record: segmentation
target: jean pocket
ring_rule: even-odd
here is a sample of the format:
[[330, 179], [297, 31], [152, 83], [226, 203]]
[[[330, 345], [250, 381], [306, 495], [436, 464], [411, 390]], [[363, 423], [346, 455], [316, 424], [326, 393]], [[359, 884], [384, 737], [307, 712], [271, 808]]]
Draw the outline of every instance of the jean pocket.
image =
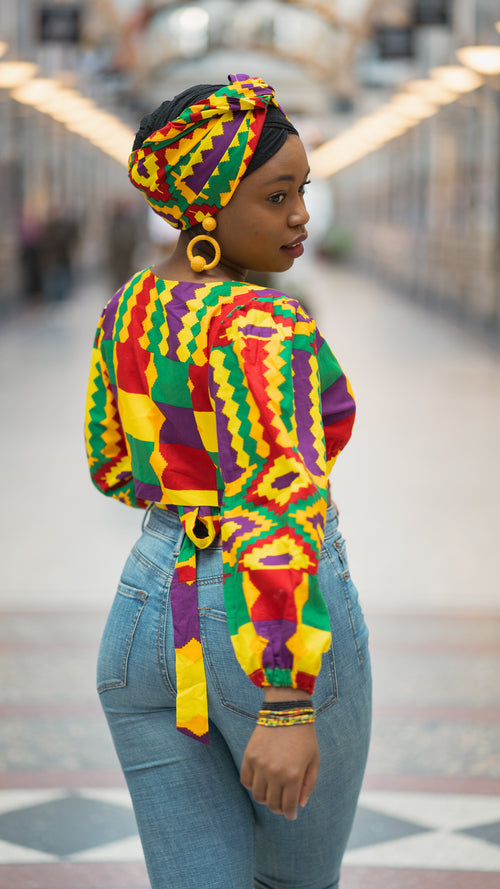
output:
[[[221, 704], [226, 708], [243, 715], [254, 718], [262, 702], [263, 692], [250, 681], [237, 661], [231, 641], [225, 613], [211, 608], [201, 609], [200, 625], [206, 665]], [[329, 650], [322, 658], [322, 665], [316, 684], [313, 701], [317, 713], [322, 712], [337, 700], [337, 685], [333, 650], [331, 646]], [[286, 699], [287, 689], [283, 687], [283, 699]]]
[[120, 582], [104, 630], [99, 650], [97, 669], [97, 689], [100, 694], [106, 690], [126, 687], [127, 682], [127, 672], [129, 659], [133, 643], [148, 595], [145, 591], [139, 589]]

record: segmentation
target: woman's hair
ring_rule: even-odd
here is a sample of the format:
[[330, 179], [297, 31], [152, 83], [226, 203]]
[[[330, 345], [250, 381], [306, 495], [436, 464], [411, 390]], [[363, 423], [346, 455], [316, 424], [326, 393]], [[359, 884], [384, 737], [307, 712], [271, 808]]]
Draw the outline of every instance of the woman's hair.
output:
[[[144, 141], [156, 131], [163, 128], [167, 123], [176, 119], [188, 107], [206, 98], [224, 86], [223, 84], [198, 84], [185, 90], [170, 100], [166, 100], [152, 112], [143, 117], [133, 143], [133, 152], [141, 147]], [[269, 104], [264, 123], [258, 143], [249, 163], [244, 176], [248, 175], [257, 169], [269, 159], [281, 148], [289, 134], [299, 135], [297, 130], [280, 110], [273, 104]]]

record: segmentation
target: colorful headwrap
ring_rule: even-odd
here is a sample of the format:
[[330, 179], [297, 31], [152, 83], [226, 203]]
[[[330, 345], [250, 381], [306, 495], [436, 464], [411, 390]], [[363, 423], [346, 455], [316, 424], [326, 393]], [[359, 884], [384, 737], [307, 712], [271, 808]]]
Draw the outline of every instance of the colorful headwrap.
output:
[[238, 74], [229, 76], [229, 84], [218, 89], [207, 98], [190, 105], [174, 120], [154, 132], [131, 154], [129, 162], [129, 176], [132, 184], [142, 191], [153, 210], [174, 227], [184, 230], [202, 222], [207, 216], [213, 216], [228, 203], [246, 171], [260, 137], [268, 107], [272, 103], [282, 113], [276, 100], [273, 88], [260, 79]]

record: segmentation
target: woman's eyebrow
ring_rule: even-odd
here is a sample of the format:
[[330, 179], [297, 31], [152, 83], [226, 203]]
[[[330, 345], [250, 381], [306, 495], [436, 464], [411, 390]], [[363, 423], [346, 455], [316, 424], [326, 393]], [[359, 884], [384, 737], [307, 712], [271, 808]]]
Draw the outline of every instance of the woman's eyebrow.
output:
[[[263, 184], [267, 186], [280, 181], [295, 181], [296, 177], [290, 174], [282, 174]], [[309, 168], [306, 173], [304, 179], [308, 176], [310, 172]]]

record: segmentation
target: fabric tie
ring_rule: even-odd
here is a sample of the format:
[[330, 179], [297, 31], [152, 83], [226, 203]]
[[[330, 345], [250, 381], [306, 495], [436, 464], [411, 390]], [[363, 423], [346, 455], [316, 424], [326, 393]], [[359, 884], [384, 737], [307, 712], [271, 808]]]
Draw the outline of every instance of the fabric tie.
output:
[[196, 550], [206, 548], [211, 545], [220, 532], [220, 520], [218, 513], [213, 514], [211, 507], [189, 507], [177, 506], [178, 511], [185, 533], [171, 583], [171, 597], [176, 663], [177, 694], [176, 709], [176, 724], [179, 731], [208, 745], [208, 709], [206, 679], [201, 640], [198, 607], [196, 560]]
[[208, 97], [190, 106], [175, 120], [169, 122], [146, 139], [140, 148], [132, 152], [129, 161], [129, 177], [133, 185], [143, 192], [152, 209], [175, 228], [186, 230], [215, 214], [228, 203], [246, 170], [258, 143], [269, 103], [279, 108], [273, 88], [260, 79], [241, 74], [230, 75], [230, 83]]

